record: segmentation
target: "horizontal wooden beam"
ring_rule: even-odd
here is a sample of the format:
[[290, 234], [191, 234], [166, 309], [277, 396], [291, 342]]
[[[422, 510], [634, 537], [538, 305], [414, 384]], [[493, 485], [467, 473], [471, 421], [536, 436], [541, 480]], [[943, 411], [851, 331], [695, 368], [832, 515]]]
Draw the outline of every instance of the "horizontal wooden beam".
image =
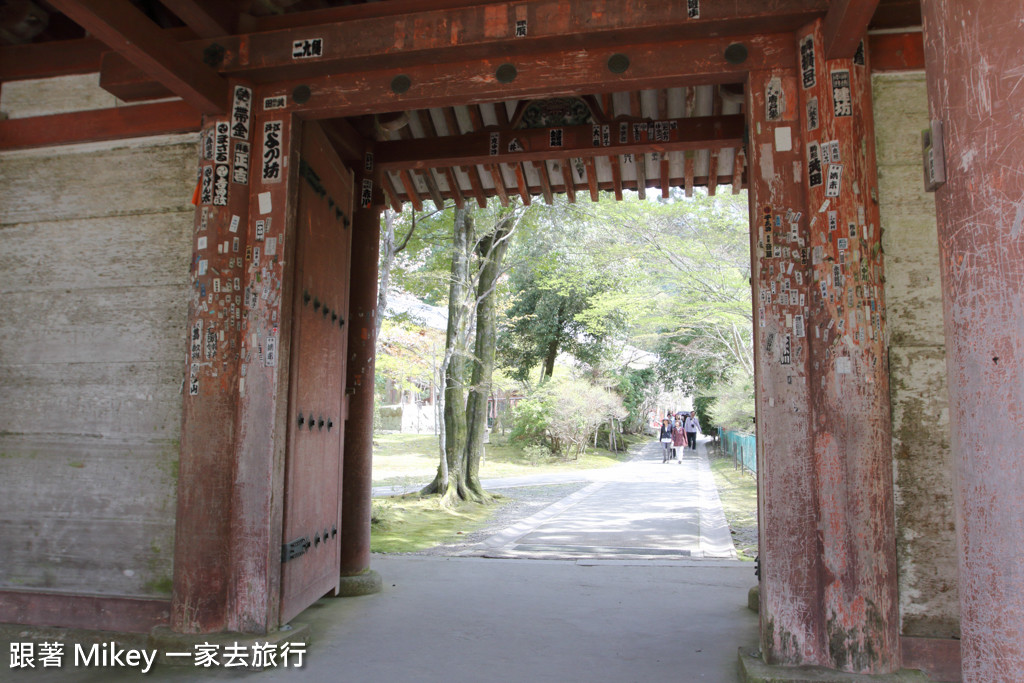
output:
[[868, 36], [868, 54], [869, 66], [873, 72], [920, 71], [925, 69], [923, 38], [922, 32], [915, 32], [875, 34]]
[[[564, 184], [551, 184], [553, 194], [565, 194], [570, 197], [570, 202], [575, 203], [575, 188], [571, 189]], [[727, 176], [718, 175], [717, 180], [717, 185], [728, 185], [732, 181], [738, 182], [735, 194], [746, 187], [745, 182], [741, 179], [737, 181], [733, 176]], [[496, 196], [495, 188], [489, 188], [478, 198], [481, 208], [486, 207], [486, 198]], [[597, 182], [598, 191], [615, 192], [615, 187], [614, 181]], [[693, 187], [707, 187], [711, 180], [706, 176], [697, 176], [693, 178]], [[633, 180], [623, 180], [621, 186], [623, 190], [638, 191], [639, 187], [637, 182]], [[651, 179], [644, 183], [644, 188], [660, 189], [661, 185], [660, 179]], [[669, 186], [681, 188], [684, 186], [684, 177], [671, 177]], [[399, 201], [408, 201], [408, 196], [399, 193], [395, 195]], [[446, 192], [444, 194], [447, 198], [451, 197], [450, 193]], [[587, 189], [586, 185], [578, 189]]]
[[[599, 12], [578, 0], [533, 0], [527, 3], [512, 2], [454, 7], [409, 8], [408, 13], [365, 17], [260, 32], [217, 41], [226, 49], [221, 71], [261, 81], [342, 70], [398, 66], [392, 60], [437, 63], [487, 56], [499, 48], [506, 61], [538, 52], [545, 52], [571, 45], [576, 48], [600, 48], [612, 45], [792, 31], [826, 13], [828, 0], [740, 0], [701, 3], [699, 17], [693, 17], [685, 2], [652, 3], [647, 0], [623, 0], [603, 4]], [[294, 58], [294, 44], [318, 39], [320, 52], [316, 57]]]
[[823, 22], [823, 40], [826, 59], [849, 59], [854, 56], [859, 44], [866, 34], [870, 22], [880, 0], [831, 0], [828, 11]]
[[[749, 71], [778, 68], [791, 69], [795, 63], [796, 42], [791, 33], [751, 36], [746, 42], [749, 57], [740, 64], [730, 64], [724, 57], [725, 50], [734, 41], [729, 38], [703, 39], [662, 44], [618, 45], [601, 50], [571, 49], [533, 55], [530, 59], [516, 62], [517, 77], [508, 83], [496, 79], [496, 69], [506, 62], [503, 56], [437, 66], [433, 64], [409, 64], [401, 70], [366, 71], [275, 83], [265, 88], [265, 95], [288, 95], [299, 86], [309, 87], [311, 94], [309, 100], [293, 109], [312, 119], [508, 100], [697, 85], [744, 82]], [[607, 62], [615, 54], [626, 54], [632, 62], [630, 68], [619, 75], [609, 72]], [[399, 75], [409, 78], [410, 88], [399, 94], [392, 89], [392, 81]]]
[[378, 143], [376, 149], [376, 162], [385, 170], [408, 169], [533, 161], [625, 154], [641, 154], [645, 152], [729, 148], [742, 144], [745, 120], [742, 113], [715, 117], [695, 117], [657, 121], [620, 120], [603, 126], [589, 124], [554, 128], [486, 130], [455, 136], [415, 139]]
[[99, 71], [103, 53], [110, 49], [102, 42], [93, 38], [80, 39], [26, 44], [22, 45], [7, 45], [0, 47], [0, 82], [45, 78], [57, 76], [91, 73]]
[[[441, 65], [501, 57], [489, 70], [490, 77], [501, 63], [515, 64], [521, 74], [535, 56], [569, 49], [575, 51], [600, 50], [603, 56], [602, 69], [608, 71], [607, 57], [620, 52], [628, 57], [627, 71], [642, 65], [648, 68], [666, 61], [660, 54], [624, 53], [619, 46], [728, 37], [717, 56], [732, 42], [748, 43], [754, 35], [788, 34], [825, 13], [828, 0], [735, 0], [701, 5], [699, 18], [692, 18], [685, 3], [630, 0], [604, 4], [598, 13], [580, 0], [533, 0], [527, 3], [431, 3], [430, 7], [391, 0], [358, 12], [352, 7], [297, 13], [258, 22], [256, 32], [216, 39], [224, 57], [217, 67], [221, 74], [262, 83], [369, 71], [392, 70], [397, 74], [415, 66], [425, 66], [441, 74], [447, 69]], [[196, 40], [184, 46], [197, 59], [210, 47], [210, 40]], [[137, 71], [119, 74], [126, 86], [147, 76]], [[516, 36], [524, 20], [526, 36]], [[107, 77], [113, 88], [123, 85]], [[404, 9], [399, 14], [391, 5]]]
[[139, 598], [105, 595], [82, 595], [11, 589], [0, 590], [0, 622], [40, 627], [56, 627], [136, 633], [149, 633], [154, 627], [169, 624], [171, 606], [170, 599]]
[[194, 55], [188, 53], [166, 36], [160, 28], [138, 9], [126, 0], [51, 0], [51, 4], [108, 46], [122, 55], [153, 79], [159, 82], [203, 114], [220, 114], [226, 111], [229, 98], [228, 81]]
[[174, 101], [97, 110], [65, 113], [0, 121], [0, 150], [8, 150], [91, 142], [155, 135], [200, 131], [202, 117], [189, 105], [180, 101]]

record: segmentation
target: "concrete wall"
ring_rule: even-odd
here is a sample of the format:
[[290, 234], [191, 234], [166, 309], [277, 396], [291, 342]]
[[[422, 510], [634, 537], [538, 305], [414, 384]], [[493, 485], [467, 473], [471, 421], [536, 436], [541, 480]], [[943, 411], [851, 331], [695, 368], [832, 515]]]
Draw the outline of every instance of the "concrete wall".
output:
[[903, 635], [946, 637], [959, 635], [957, 555], [954, 519], [946, 360], [934, 196], [923, 191], [920, 133], [929, 123], [925, 74], [921, 73], [874, 74], [873, 90], [881, 213], [886, 269], [885, 295], [888, 305], [888, 319], [893, 448], [901, 622]]
[[[164, 596], [170, 589], [186, 324], [186, 306], [193, 212], [190, 202], [196, 174], [196, 135], [188, 135], [0, 153], [0, 483], [0, 587]], [[47, 114], [72, 102], [85, 109], [114, 104], [95, 94], [95, 76], [58, 79], [60, 84], [4, 84], [0, 108], [10, 116]]]

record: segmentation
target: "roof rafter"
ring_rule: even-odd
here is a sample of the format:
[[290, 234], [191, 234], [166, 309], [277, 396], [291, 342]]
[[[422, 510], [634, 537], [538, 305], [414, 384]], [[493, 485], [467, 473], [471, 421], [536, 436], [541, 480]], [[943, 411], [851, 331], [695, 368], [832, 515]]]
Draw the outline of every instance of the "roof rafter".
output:
[[[588, 124], [549, 129], [545, 128], [522, 130], [490, 130], [437, 138], [422, 138], [378, 143], [376, 150], [376, 160], [384, 169], [438, 167], [458, 165], [505, 163], [600, 156], [631, 153], [638, 156], [649, 151], [695, 150], [712, 148], [735, 147], [742, 143], [744, 119], [742, 114], [684, 118], [666, 121], [668, 140], [652, 140], [653, 129], [636, 135], [633, 130], [625, 143], [613, 134], [606, 145], [595, 147], [593, 143], [593, 127]], [[551, 146], [551, 133], [554, 129], [561, 131], [561, 146]], [[513, 138], [519, 143], [520, 151], [508, 151], [508, 144]], [[491, 146], [491, 135], [498, 133], [500, 142], [496, 151]]]
[[162, 30], [127, 0], [51, 0], [51, 4], [114, 50], [120, 53], [147, 74], [204, 114], [221, 114], [227, 110], [229, 96], [229, 85], [226, 79], [192, 55], [184, 51], [164, 34]]

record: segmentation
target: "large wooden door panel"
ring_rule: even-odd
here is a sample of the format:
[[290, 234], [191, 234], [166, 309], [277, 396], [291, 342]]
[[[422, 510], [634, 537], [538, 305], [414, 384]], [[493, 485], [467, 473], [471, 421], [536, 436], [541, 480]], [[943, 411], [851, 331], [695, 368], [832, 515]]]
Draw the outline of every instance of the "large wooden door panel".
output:
[[303, 127], [296, 210], [296, 256], [288, 414], [289, 420], [285, 475], [280, 620], [285, 623], [339, 584], [341, 490], [349, 275], [353, 174], [343, 166], [317, 123], [308, 121]]

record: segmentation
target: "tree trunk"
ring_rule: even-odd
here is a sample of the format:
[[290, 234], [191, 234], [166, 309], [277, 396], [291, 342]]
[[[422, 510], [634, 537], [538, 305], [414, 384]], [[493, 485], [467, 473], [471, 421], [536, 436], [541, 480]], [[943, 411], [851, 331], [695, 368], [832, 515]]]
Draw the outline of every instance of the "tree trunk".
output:
[[455, 213], [453, 236], [453, 249], [450, 284], [445, 358], [441, 365], [444, 384], [443, 399], [443, 419], [440, 425], [440, 436], [439, 440], [440, 462], [435, 480], [420, 492], [443, 494], [442, 505], [453, 505], [464, 496], [464, 468], [466, 433], [464, 379], [466, 348], [466, 338], [464, 330], [466, 311], [465, 294], [469, 271], [469, 253], [473, 228], [472, 217], [463, 209], [457, 209]]
[[490, 395], [495, 353], [496, 323], [495, 288], [500, 272], [501, 262], [507, 249], [508, 225], [511, 221], [511, 217], [502, 221], [491, 235], [481, 241], [479, 252], [482, 260], [477, 291], [476, 330], [472, 376], [467, 405], [467, 433], [465, 485], [469, 493], [480, 500], [486, 496], [479, 481], [479, 469], [487, 427], [487, 400]]
[[558, 352], [559, 344], [559, 338], [556, 336], [548, 345], [547, 353], [545, 359], [543, 369], [542, 381], [551, 378]]

